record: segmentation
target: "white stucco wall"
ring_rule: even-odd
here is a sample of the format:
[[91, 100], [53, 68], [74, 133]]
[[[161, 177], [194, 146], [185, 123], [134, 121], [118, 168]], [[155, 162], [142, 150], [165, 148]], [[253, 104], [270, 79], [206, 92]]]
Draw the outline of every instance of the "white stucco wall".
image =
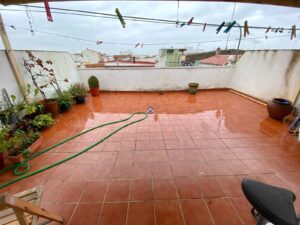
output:
[[[250, 51], [245, 53], [239, 61], [236, 66], [230, 87], [241, 92], [245, 93], [263, 100], [268, 101], [276, 97], [285, 98], [294, 101], [300, 86], [300, 51], [284, 50], [271, 50], [267, 51]], [[300, 102], [298, 104], [300, 107]]]
[[[187, 88], [188, 83], [193, 82], [199, 83], [201, 89], [218, 88], [231, 88], [258, 98], [263, 100], [268, 101], [275, 97], [281, 97], [294, 101], [297, 93], [300, 87], [300, 51], [269, 50], [271, 51], [254, 51], [246, 52], [235, 67], [202, 67], [194, 68], [190, 67], [182, 68], [129, 68], [77, 69], [74, 62], [69, 53], [61, 52], [33, 51], [35, 56], [44, 60], [49, 60], [53, 61], [53, 69], [55, 70], [58, 80], [68, 79], [70, 83], [60, 82], [60, 87], [65, 88], [72, 82], [81, 80], [87, 83], [87, 79], [92, 75], [98, 76], [101, 90], [120, 91], [146, 91], [169, 90], [183, 90]], [[6, 87], [9, 95], [13, 94], [21, 97], [21, 94], [4, 51], [0, 51], [0, 88]], [[26, 57], [26, 51], [14, 51], [21, 70], [27, 83], [31, 83], [31, 80], [23, 66], [23, 57]], [[300, 98], [297, 106], [300, 108]]]
[[15, 95], [16, 96], [18, 101], [22, 100], [23, 99], [22, 94], [17, 83], [17, 81], [14, 76], [9, 62], [6, 55], [5, 51], [0, 51], [0, 96], [0, 100], [2, 97], [2, 89], [5, 88], [9, 96], [11, 95]]
[[88, 79], [91, 75], [95, 75], [99, 80], [101, 89], [103, 90], [116, 91], [114, 90], [123, 91], [146, 91], [169, 90], [186, 90], [189, 82], [195, 82], [199, 83], [199, 88], [203, 89], [216, 88], [223, 88], [229, 86], [234, 69], [233, 67], [202, 67], [200, 68], [134, 68], [86, 69], [78, 69], [78, 73], [81, 80], [86, 83]]
[[[59, 81], [59, 85], [62, 89], [66, 89], [69, 85], [71, 83], [79, 80], [76, 67], [74, 62], [72, 58], [69, 53], [64, 52], [44, 51], [32, 51], [33, 55], [37, 58], [44, 60], [42, 61], [51, 60], [54, 64], [50, 67], [54, 70], [57, 80]], [[0, 87], [5, 86], [7, 89], [9, 94], [21, 95], [20, 91], [15, 80], [8, 61], [4, 51], [0, 51], [0, 55], [1, 59], [0, 64]], [[15, 56], [20, 69], [23, 76], [26, 84], [30, 84], [33, 85], [29, 74], [26, 70], [23, 65], [23, 58], [28, 58], [26, 51], [15, 51]], [[53, 94], [54, 90], [51, 88], [46, 89], [47, 97]], [[63, 81], [66, 78], [70, 81], [67, 83]], [[9, 76], [9, 80], [5, 78]]]

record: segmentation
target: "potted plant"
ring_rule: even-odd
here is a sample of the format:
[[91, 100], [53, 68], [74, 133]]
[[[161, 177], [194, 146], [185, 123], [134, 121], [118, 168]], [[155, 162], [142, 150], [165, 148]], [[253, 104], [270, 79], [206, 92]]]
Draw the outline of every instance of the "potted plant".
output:
[[13, 106], [10, 106], [10, 107], [3, 109], [0, 111], [0, 118], [1, 122], [5, 125], [12, 125], [16, 123], [17, 121], [17, 115], [16, 117], [15, 111]]
[[16, 96], [12, 95], [10, 97], [12, 101], [12, 104], [10, 100], [10, 98], [7, 102], [1, 101], [0, 106], [0, 119], [3, 125], [14, 125], [18, 120], [18, 111], [20, 111], [20, 108], [21, 104], [15, 104]]
[[42, 137], [38, 132], [31, 130], [30, 131], [26, 133], [25, 131], [21, 130], [16, 130], [12, 136], [9, 141], [10, 143], [10, 147], [8, 150], [8, 154], [7, 159], [14, 163], [19, 163], [21, 162], [32, 154], [41, 146], [42, 142]]
[[88, 92], [88, 88], [87, 87], [84, 83], [80, 82], [76, 82], [76, 83], [71, 84], [68, 90], [74, 98], [77, 104], [81, 104], [85, 103], [85, 98]]
[[51, 126], [52, 124], [53, 126], [54, 120], [50, 113], [46, 114], [41, 114], [36, 116], [31, 122], [32, 126], [37, 129], [39, 130], [43, 130], [43, 129]]
[[98, 79], [94, 76], [91, 76], [88, 80], [88, 82], [91, 94], [93, 95], [91, 96], [99, 96], [99, 83]]
[[9, 141], [9, 129], [6, 127], [5, 127], [0, 130], [0, 170], [4, 168], [5, 166], [5, 154], [10, 147], [11, 147], [11, 143]]
[[[23, 64], [26, 70], [27, 70], [31, 77], [31, 79], [34, 85], [41, 95], [43, 99], [42, 103], [43, 103], [45, 107], [45, 111], [50, 113], [54, 116], [58, 114], [58, 110], [59, 108], [57, 100], [54, 98], [48, 98], [46, 97], [46, 93], [47, 89], [51, 88], [55, 90], [56, 95], [58, 95], [62, 94], [62, 92], [58, 83], [58, 81], [55, 75], [53, 68], [51, 68], [52, 64], [53, 64], [52, 61], [48, 60], [44, 62], [43, 60], [34, 56], [31, 51], [27, 51], [28, 57], [27, 59], [23, 58]], [[64, 79], [64, 82], [68, 82], [68, 79]]]
[[71, 93], [67, 91], [65, 91], [59, 95], [57, 99], [60, 111], [61, 112], [63, 112], [69, 110], [71, 108], [73, 101], [73, 99]]
[[189, 86], [188, 90], [190, 94], [196, 94], [198, 90], [199, 84], [200, 83], [189, 83], [188, 86]]

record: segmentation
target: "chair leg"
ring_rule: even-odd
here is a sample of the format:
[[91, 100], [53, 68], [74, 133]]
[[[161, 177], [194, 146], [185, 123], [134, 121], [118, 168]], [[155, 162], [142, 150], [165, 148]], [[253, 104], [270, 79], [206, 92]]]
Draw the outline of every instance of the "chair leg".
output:
[[260, 215], [257, 221], [256, 225], [266, 225], [269, 221], [265, 219], [265, 218]]

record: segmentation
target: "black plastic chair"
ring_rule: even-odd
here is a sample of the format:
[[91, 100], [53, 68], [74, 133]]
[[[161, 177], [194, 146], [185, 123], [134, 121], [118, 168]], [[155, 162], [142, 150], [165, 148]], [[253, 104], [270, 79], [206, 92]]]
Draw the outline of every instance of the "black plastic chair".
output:
[[257, 221], [256, 225], [264, 225], [270, 222], [276, 225], [300, 225], [300, 217], [296, 215], [295, 209], [293, 204], [296, 199], [296, 197], [294, 193], [286, 189], [266, 184], [256, 181], [249, 179], [243, 179], [242, 184], [242, 189], [246, 198], [250, 202], [253, 207], [251, 211], [252, 214]]

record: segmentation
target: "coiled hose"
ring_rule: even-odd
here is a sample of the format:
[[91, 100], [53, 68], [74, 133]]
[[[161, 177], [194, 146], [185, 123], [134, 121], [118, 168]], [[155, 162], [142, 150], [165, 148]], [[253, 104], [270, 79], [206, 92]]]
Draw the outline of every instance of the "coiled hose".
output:
[[[77, 134], [60, 142], [49, 147], [39, 152], [38, 152], [27, 158], [22, 162], [14, 165], [3, 170], [0, 173], [1, 174], [9, 170], [14, 169], [14, 175], [19, 176], [25, 174], [27, 175], [19, 177], [1, 185], [0, 184], [0, 189], [27, 178], [47, 170], [61, 164], [74, 158], [88, 151], [93, 148], [124, 128], [136, 123], [140, 122], [144, 120], [148, 117], [148, 114], [144, 112], [137, 112], [124, 119], [111, 122], [99, 125]], [[82, 135], [99, 128], [127, 121], [136, 115], [145, 115], [140, 119], [136, 120], [126, 124], [113, 131], [103, 138], [79, 152], [69, 157], [63, 159], [57, 162], [44, 167], [40, 169], [27, 174], [26, 174], [30, 170], [30, 164], [28, 164], [28, 161], [51, 150], [52, 149], [57, 147], [61, 145]], [[19, 170], [23, 168], [20, 172]]]

